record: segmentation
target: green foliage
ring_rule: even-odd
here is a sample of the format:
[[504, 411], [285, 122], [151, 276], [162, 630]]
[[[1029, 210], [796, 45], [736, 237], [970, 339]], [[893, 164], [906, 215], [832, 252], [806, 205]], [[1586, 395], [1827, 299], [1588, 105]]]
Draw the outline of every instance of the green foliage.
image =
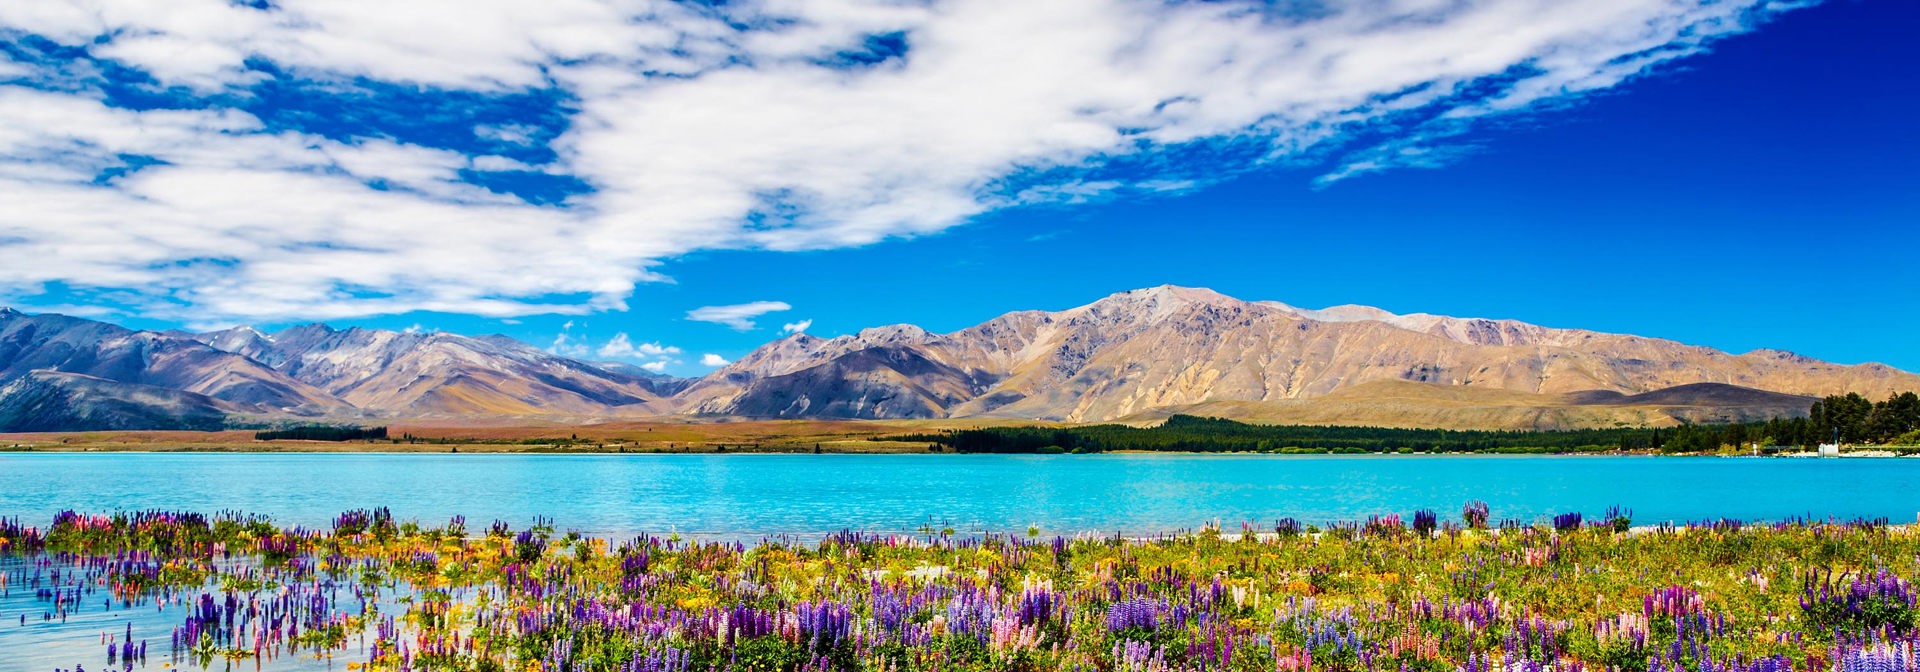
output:
[[1907, 633], [1912, 631], [1916, 624], [1916, 611], [1911, 588], [1905, 581], [1883, 572], [1865, 574], [1849, 586], [1843, 575], [1838, 582], [1830, 572], [1808, 577], [1801, 608], [1809, 621], [1823, 631]]
[[263, 441], [286, 440], [329, 441], [338, 442], [364, 440], [387, 440], [387, 428], [383, 426], [370, 428], [326, 425], [310, 425], [277, 430], [255, 432], [255, 439]]
[[1808, 421], [1820, 442], [1830, 442], [1836, 434], [1842, 443], [1901, 444], [1909, 433], [1920, 432], [1920, 396], [1911, 391], [1892, 395], [1882, 402], [1872, 402], [1857, 393], [1830, 396], [1817, 402], [1812, 406]]
[[780, 672], [793, 669], [804, 660], [799, 648], [778, 637], [770, 635], [743, 640], [737, 645], [735, 652], [737, 659], [731, 668], [743, 672]]
[[1501, 431], [1257, 425], [1216, 418], [1175, 415], [1159, 426], [1147, 428], [1113, 425], [1058, 428], [1036, 427], [996, 427], [950, 431], [942, 434], [898, 437], [906, 441], [928, 441], [947, 446], [957, 452], [986, 453], [1050, 453], [1062, 450], [1077, 454], [1124, 450], [1195, 452], [1362, 453], [1405, 452], [1484, 453], [1595, 452], [1617, 449], [1639, 450], [1654, 447], [1661, 438], [1655, 429], [1603, 429], [1556, 431]]
[[1372, 427], [1259, 425], [1218, 418], [1174, 414], [1159, 426], [1143, 428], [1114, 424], [1068, 427], [991, 427], [891, 437], [887, 440], [931, 443], [961, 453], [1083, 454], [1123, 450], [1182, 452], [1258, 452], [1300, 454], [1436, 453], [1569, 453], [1654, 450], [1672, 453], [1701, 453], [1750, 447], [1807, 446], [1830, 440], [1829, 422], [1839, 428], [1843, 441], [1920, 445], [1920, 397], [1909, 391], [1875, 404], [1856, 394], [1829, 397], [1813, 404], [1811, 417], [1709, 425], [1686, 424], [1672, 428], [1619, 428], [1537, 431], [1414, 429]]
[[1815, 428], [1837, 433], [1838, 440], [1842, 442], [1859, 442], [1863, 440], [1866, 420], [1872, 411], [1873, 403], [1855, 392], [1844, 395], [1830, 396], [1814, 404], [1811, 410], [1810, 418]]

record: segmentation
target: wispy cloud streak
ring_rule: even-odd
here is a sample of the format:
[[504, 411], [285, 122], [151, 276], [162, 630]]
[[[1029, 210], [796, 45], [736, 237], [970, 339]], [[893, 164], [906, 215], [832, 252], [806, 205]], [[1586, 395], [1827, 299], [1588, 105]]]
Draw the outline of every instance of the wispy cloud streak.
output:
[[756, 327], [754, 319], [768, 313], [786, 311], [792, 309], [789, 304], [779, 301], [758, 301], [743, 304], [701, 307], [688, 312], [685, 318], [692, 321], [706, 322], [724, 325], [738, 331], [749, 331]]

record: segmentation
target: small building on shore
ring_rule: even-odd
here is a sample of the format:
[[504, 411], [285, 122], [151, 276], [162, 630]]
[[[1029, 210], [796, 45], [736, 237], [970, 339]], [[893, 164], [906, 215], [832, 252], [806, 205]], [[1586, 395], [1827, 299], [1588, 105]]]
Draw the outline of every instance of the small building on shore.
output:
[[1818, 449], [1818, 455], [1822, 457], [1836, 457], [1840, 456], [1840, 445], [1836, 443], [1832, 444], [1819, 444]]

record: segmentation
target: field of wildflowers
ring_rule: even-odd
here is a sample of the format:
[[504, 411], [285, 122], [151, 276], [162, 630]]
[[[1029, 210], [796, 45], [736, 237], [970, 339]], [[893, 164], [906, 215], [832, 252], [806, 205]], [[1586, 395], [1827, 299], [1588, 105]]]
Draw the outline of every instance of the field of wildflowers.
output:
[[266, 669], [324, 658], [334, 670], [667, 671], [931, 670], [1531, 672], [1916, 671], [1916, 595], [1907, 578], [1920, 573], [1920, 533], [1880, 521], [1705, 522], [1634, 528], [1626, 510], [1493, 525], [1486, 505], [1471, 502], [1454, 517], [1423, 511], [1319, 528], [1290, 519], [1158, 538], [999, 536], [872, 536], [848, 531], [810, 543], [774, 537], [752, 545], [644, 537], [616, 543], [557, 530], [549, 520], [518, 531], [501, 522], [476, 531], [457, 518], [437, 528], [397, 520], [384, 510], [346, 512], [324, 530], [279, 527], [258, 516], [184, 513], [60, 514], [46, 528], [0, 519], [0, 555], [15, 561], [0, 576], [0, 591], [33, 591], [37, 612], [5, 615], [4, 628], [28, 628], [91, 608], [138, 608], [171, 616], [171, 636], [150, 641], [132, 632], [102, 632], [99, 653], [61, 670]]

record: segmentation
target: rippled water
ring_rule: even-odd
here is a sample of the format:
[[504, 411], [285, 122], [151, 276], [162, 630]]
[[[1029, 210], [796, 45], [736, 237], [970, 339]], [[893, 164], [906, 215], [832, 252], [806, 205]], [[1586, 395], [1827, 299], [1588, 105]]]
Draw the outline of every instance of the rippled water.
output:
[[[107, 645], [130, 641], [145, 646], [145, 661], [131, 666], [133, 670], [200, 669], [219, 671], [270, 670], [277, 672], [323, 672], [348, 669], [349, 663], [368, 661], [371, 627], [348, 636], [345, 648], [291, 651], [277, 647], [265, 648], [260, 659], [210, 661], [204, 667], [172, 646], [172, 637], [201, 593], [224, 597], [216, 579], [199, 590], [186, 590], [163, 596], [149, 594], [132, 603], [110, 598], [101, 573], [92, 573], [63, 560], [47, 557], [0, 556], [0, 607], [0, 672], [47, 672], [82, 669], [98, 672], [125, 670], [129, 665], [117, 660], [110, 666]], [[371, 609], [393, 614], [404, 610], [395, 600], [412, 593], [398, 584], [359, 607], [349, 606], [355, 601], [349, 584], [330, 584], [323, 591], [346, 607], [343, 613], [356, 616]], [[245, 559], [218, 562], [228, 574], [249, 564]], [[269, 600], [278, 588], [267, 588], [238, 595]], [[64, 597], [59, 603], [40, 594], [39, 589], [55, 590]]]

